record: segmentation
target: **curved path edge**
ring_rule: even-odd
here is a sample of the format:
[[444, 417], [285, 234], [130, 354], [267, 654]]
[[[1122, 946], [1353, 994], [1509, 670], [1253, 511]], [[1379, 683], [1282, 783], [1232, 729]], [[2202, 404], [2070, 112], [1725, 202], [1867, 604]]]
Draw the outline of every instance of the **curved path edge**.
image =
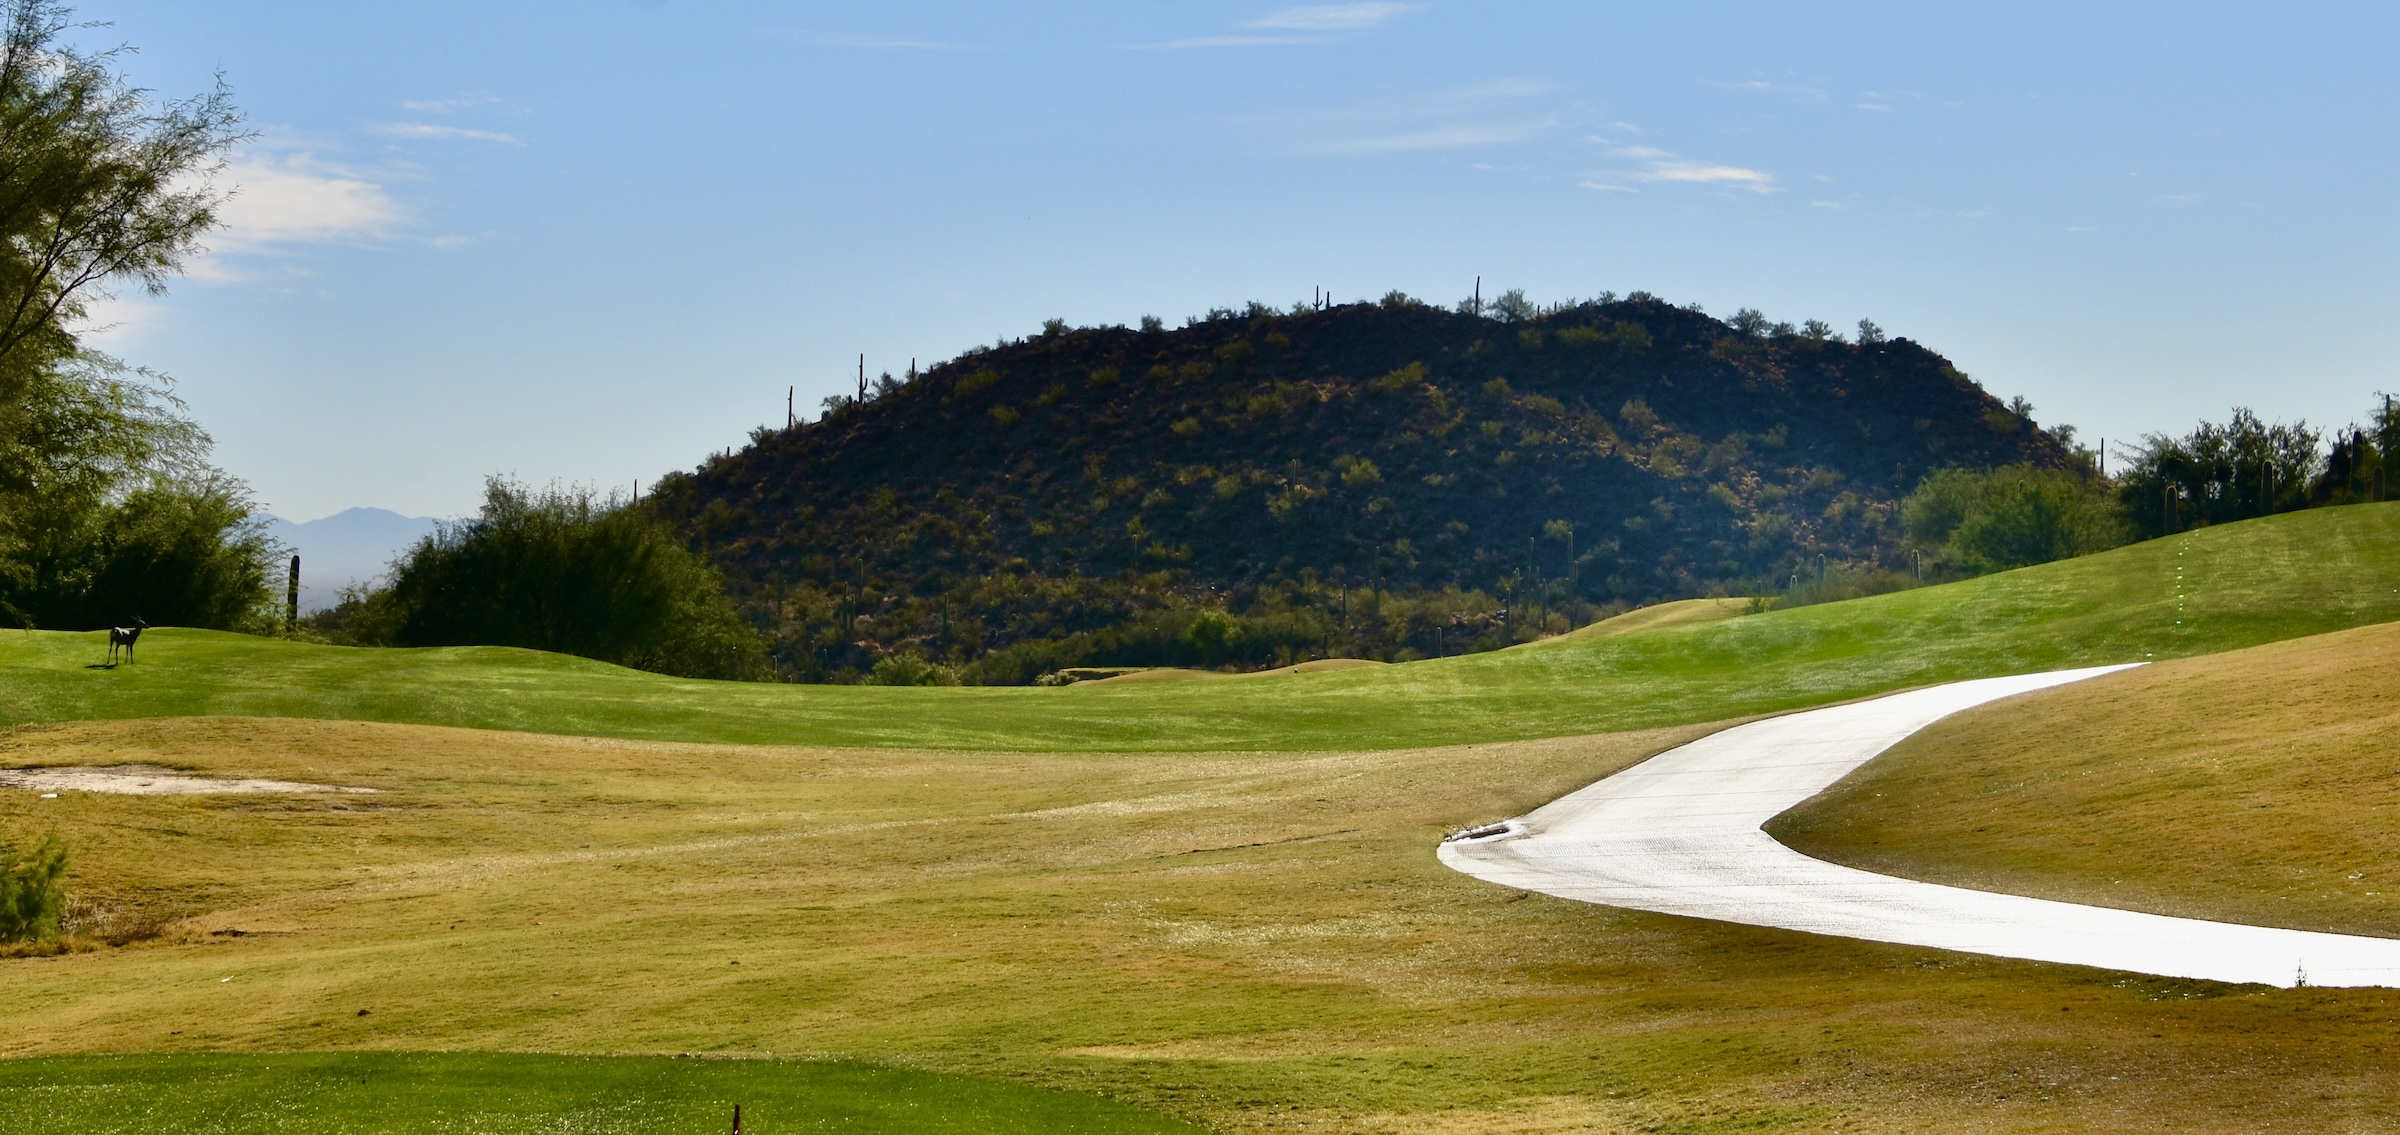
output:
[[1823, 790], [1905, 737], [1950, 714], [1995, 700], [2127, 669], [2109, 666], [1959, 682], [1747, 723], [1667, 751], [1520, 817], [1442, 844], [1438, 858], [1456, 870], [1502, 886], [1610, 906], [1852, 938], [2181, 978], [2278, 985], [2400, 986], [2400, 940], [2304, 931], [2180, 918], [1939, 885], [1848, 868], [1804, 855], [1767, 836], [1761, 825]]

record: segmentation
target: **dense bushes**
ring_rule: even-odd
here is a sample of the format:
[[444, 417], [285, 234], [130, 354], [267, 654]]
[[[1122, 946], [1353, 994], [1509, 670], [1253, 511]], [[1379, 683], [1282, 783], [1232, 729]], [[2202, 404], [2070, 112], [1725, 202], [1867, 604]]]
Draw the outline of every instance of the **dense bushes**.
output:
[[2311, 483], [2324, 466], [2319, 434], [2304, 423], [2267, 425], [2246, 408], [2237, 408], [2226, 424], [2203, 422], [2186, 436], [2148, 435], [2121, 480], [2124, 500], [2133, 519], [2143, 533], [2155, 536], [2207, 524], [2224, 523], [2310, 505]]
[[88, 352], [38, 367], [8, 386], [14, 397], [0, 398], [0, 617], [21, 625], [73, 630], [125, 624], [138, 617], [155, 624], [231, 629], [254, 629], [271, 623], [271, 563], [278, 554], [243, 486], [204, 464], [208, 437], [182, 417], [163, 380]]
[[716, 572], [645, 514], [578, 490], [536, 492], [493, 477], [478, 518], [444, 527], [415, 546], [396, 564], [393, 582], [384, 590], [354, 599], [334, 624], [351, 641], [409, 646], [498, 645], [556, 651], [688, 678], [758, 678], [767, 673], [763, 643], [726, 600]]
[[1929, 474], [1902, 503], [1901, 516], [1904, 534], [1911, 548], [1933, 557], [1938, 566], [1968, 574], [1979, 574], [2088, 554], [2125, 543], [2130, 534], [2123, 511], [2106, 482], [2079, 471], [2014, 465], [1988, 471], [1948, 469]]
[[23, 852], [0, 841], [0, 943], [42, 941], [59, 936], [64, 905], [63, 879], [67, 858], [63, 844], [53, 833]]

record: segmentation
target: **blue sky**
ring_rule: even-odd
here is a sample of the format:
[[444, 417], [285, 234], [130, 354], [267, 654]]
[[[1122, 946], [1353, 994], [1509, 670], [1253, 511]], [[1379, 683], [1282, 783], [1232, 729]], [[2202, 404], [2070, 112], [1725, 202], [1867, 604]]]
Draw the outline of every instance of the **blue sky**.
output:
[[163, 299], [129, 298], [105, 308], [107, 349], [173, 375], [229, 468], [275, 512], [302, 520], [361, 504], [436, 516], [471, 511], [486, 473], [628, 488], [780, 422], [787, 385], [805, 408], [852, 384], [856, 359], [896, 372], [1064, 318], [1078, 324], [1181, 318], [1221, 305], [1405, 292], [1441, 302], [1515, 286], [1542, 300], [1643, 289], [1723, 315], [1749, 305], [1781, 320], [1874, 321], [1943, 352], [1996, 393], [2112, 441], [2252, 405], [2268, 418], [2350, 421], [2378, 390], [2400, 391], [2392, 311], [2400, 292], [2394, 8], [2388, 5], [1351, 3], [761, 4], [685, 2], [321, 4], [87, 2], [85, 43], [137, 45], [131, 75], [162, 94], [192, 94], [221, 70], [258, 134], [224, 174], [240, 190], [209, 255]]

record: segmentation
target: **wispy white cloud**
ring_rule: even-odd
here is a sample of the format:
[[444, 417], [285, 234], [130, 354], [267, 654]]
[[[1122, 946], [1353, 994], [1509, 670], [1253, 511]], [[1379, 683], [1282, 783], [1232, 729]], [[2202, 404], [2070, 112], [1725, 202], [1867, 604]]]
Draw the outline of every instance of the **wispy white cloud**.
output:
[[1774, 179], [1771, 174], [1750, 168], [1714, 163], [1677, 160], [1654, 161], [1647, 169], [1631, 173], [1632, 180], [1647, 182], [1710, 184], [1730, 183], [1760, 191], [1772, 186]]
[[1342, 4], [1301, 6], [1276, 10], [1239, 25], [1247, 31], [1271, 34], [1215, 34], [1125, 46], [1130, 50], [1175, 50], [1305, 46], [1338, 41], [1344, 34], [1371, 30], [1404, 13], [1425, 6], [1417, 3], [1362, 2]]
[[1131, 50], [1171, 50], [1296, 46], [1303, 46], [1323, 42], [1318, 37], [1239, 35], [1217, 35], [1141, 44], [1127, 45]]
[[1767, 171], [1723, 163], [1694, 160], [1656, 147], [1632, 146], [1613, 149], [1610, 156], [1641, 162], [1638, 167], [1608, 171], [1591, 177], [1580, 183], [1586, 188], [1605, 191], [1626, 191], [1643, 184], [1713, 185], [1744, 189], [1760, 193], [1774, 192], [1777, 178]]
[[505, 133], [427, 123], [398, 122], [377, 124], [370, 128], [377, 135], [393, 138], [441, 140], [470, 140], [491, 142], [521, 147], [523, 142], [515, 136]]
[[1483, 147], [1524, 141], [1557, 128], [1557, 117], [1525, 103], [1553, 92], [1550, 84], [1532, 80], [1508, 79], [1396, 99], [1380, 100], [1332, 111], [1311, 113], [1297, 120], [1302, 128], [1317, 136], [1310, 148], [1335, 154], [1360, 155]]
[[772, 34], [779, 38], [810, 45], [861, 50], [915, 50], [942, 51], [961, 50], [964, 45], [943, 41], [865, 36], [852, 34], [806, 31], [779, 31]]
[[210, 255], [194, 266], [194, 276], [227, 280], [237, 275], [214, 258], [229, 253], [259, 252], [296, 244], [353, 243], [388, 237], [408, 216], [376, 177], [319, 161], [304, 153], [270, 155], [252, 153], [227, 164], [218, 181], [232, 191], [219, 210], [221, 226], [209, 239]]
[[1524, 140], [1541, 132], [1549, 123], [1535, 122], [1493, 123], [1437, 127], [1413, 132], [1342, 140], [1331, 143], [1325, 148], [1332, 152], [1358, 155], [1412, 151], [1467, 148], [1502, 144]]
[[502, 100], [491, 95], [469, 95], [442, 99], [418, 100], [406, 100], [398, 104], [404, 109], [414, 112], [439, 114], [499, 105]]
[[1418, 4], [1385, 2], [1360, 2], [1343, 4], [1292, 7], [1269, 13], [1242, 25], [1249, 28], [1291, 31], [1334, 32], [1366, 30], [1380, 25], [1408, 11], [1423, 6]]
[[1732, 81], [1707, 79], [1701, 80], [1704, 85], [1724, 90], [1775, 96], [1789, 101], [1821, 101], [1829, 97], [1824, 89], [1779, 82], [1758, 78]]
[[139, 292], [130, 296], [117, 292], [99, 294], [87, 305], [84, 318], [72, 328], [77, 337], [88, 345], [113, 353], [126, 350], [159, 322], [168, 310], [165, 304]]

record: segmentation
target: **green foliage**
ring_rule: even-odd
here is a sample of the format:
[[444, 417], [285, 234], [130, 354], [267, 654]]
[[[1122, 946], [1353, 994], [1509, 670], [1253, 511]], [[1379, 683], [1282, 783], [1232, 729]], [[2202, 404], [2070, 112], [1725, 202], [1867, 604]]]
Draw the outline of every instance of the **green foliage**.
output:
[[989, 389], [999, 382], [1000, 376], [996, 370], [986, 367], [964, 376], [956, 384], [953, 390], [953, 397], [959, 399], [969, 398]]
[[244, 137], [225, 89], [157, 107], [113, 69], [115, 52], [89, 53], [70, 46], [60, 37], [77, 25], [69, 9], [50, 0], [7, 0], [5, 43], [0, 45], [0, 403], [12, 401], [16, 383], [78, 350], [68, 328], [87, 317], [89, 302], [114, 280], [157, 292], [213, 224], [222, 192], [204, 176]]
[[279, 552], [266, 537], [242, 486], [201, 462], [208, 438], [182, 416], [165, 380], [88, 351], [28, 376], [12, 401], [0, 402], [0, 617], [28, 625], [79, 628], [126, 624], [138, 617], [160, 624], [231, 629], [256, 625], [267, 616], [269, 562]]
[[1987, 471], [1945, 469], [1929, 474], [1901, 504], [1902, 527], [1911, 548], [1934, 555], [1940, 564], [1973, 575], [2088, 554], [2124, 543], [2131, 536], [2125, 517], [2106, 484], [2072, 471], [2014, 465]]
[[1221, 610], [1205, 610], [1195, 616], [1183, 633], [1184, 642], [1199, 655], [1204, 665], [1219, 665], [1231, 658], [1242, 644], [1243, 630], [1240, 620]]
[[685, 677], [750, 678], [765, 672], [763, 643], [726, 600], [717, 573], [648, 515], [578, 490], [533, 491], [494, 476], [477, 519], [444, 527], [404, 555], [389, 588], [368, 601], [355, 633], [360, 639], [409, 646], [504, 645], [554, 651]]
[[2203, 422], [2185, 436], [2145, 435], [2130, 468], [2120, 476], [2121, 496], [2137, 528], [2145, 534], [2159, 534], [2307, 507], [2311, 480], [2324, 468], [2319, 433], [2303, 423], [2267, 425], [2246, 408], [2236, 408], [2227, 424]]
[[1521, 289], [1509, 289], [1488, 305], [1492, 316], [1506, 323], [1521, 323], [1535, 318], [1540, 312]]
[[905, 651], [887, 656], [875, 664], [867, 679], [867, 684], [883, 686], [955, 686], [961, 683], [954, 668], [929, 662], [921, 655], [913, 651]]
[[1382, 479], [1381, 471], [1372, 460], [1360, 458], [1345, 454], [1337, 457], [1333, 463], [1344, 486], [1354, 489], [1363, 489], [1380, 483]]
[[88, 626], [146, 620], [215, 627], [245, 626], [263, 605], [269, 546], [259, 534], [242, 488], [203, 464], [208, 438], [184, 418], [166, 380], [82, 348], [69, 328], [88, 317], [91, 300], [124, 283], [157, 293], [213, 223], [221, 194], [205, 176], [243, 136], [224, 90], [161, 106], [114, 71], [115, 52], [85, 53], [60, 41], [76, 24], [67, 8], [47, 0], [9, 0], [0, 52], [0, 618], [29, 625]]
[[45, 941], [59, 936], [64, 905], [63, 879], [68, 857], [64, 845], [53, 832], [31, 847], [20, 850], [0, 841], [0, 943]]
[[1387, 393], [1396, 393], [1422, 386], [1427, 380], [1428, 374], [1423, 362], [1412, 361], [1404, 366], [1394, 369], [1369, 384], [1374, 390]]

